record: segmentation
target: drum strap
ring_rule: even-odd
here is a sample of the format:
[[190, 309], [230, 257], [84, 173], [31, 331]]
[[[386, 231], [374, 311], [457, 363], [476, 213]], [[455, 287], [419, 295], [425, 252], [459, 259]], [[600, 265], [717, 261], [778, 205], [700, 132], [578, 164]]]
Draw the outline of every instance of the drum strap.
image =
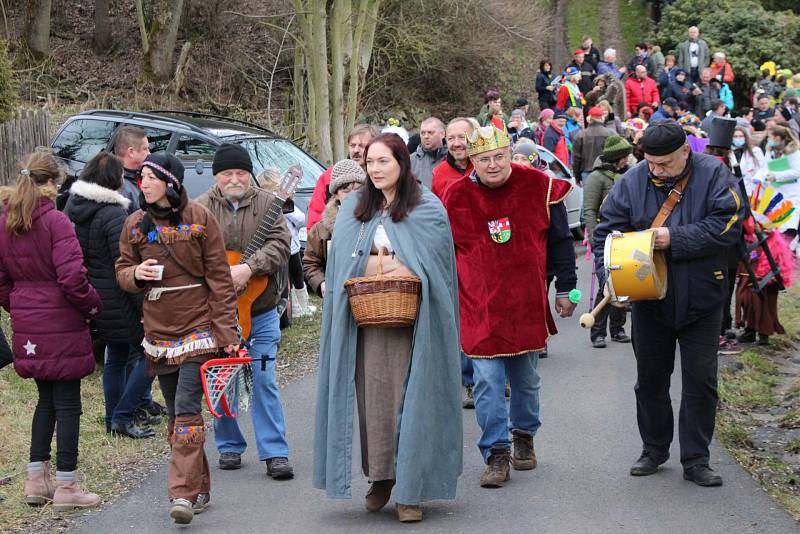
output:
[[688, 182], [691, 175], [691, 171], [687, 176], [676, 182], [673, 188], [671, 189], [667, 198], [660, 208], [659, 212], [652, 222], [650, 228], [652, 229], [662, 227], [674, 209], [681, 200], [683, 195], [683, 192]]

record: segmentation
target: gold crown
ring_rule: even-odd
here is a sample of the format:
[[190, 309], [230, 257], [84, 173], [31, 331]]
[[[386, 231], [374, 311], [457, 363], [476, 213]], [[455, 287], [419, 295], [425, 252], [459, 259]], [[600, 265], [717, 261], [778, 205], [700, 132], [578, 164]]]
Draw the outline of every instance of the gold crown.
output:
[[478, 128], [470, 134], [465, 134], [465, 139], [467, 143], [468, 153], [470, 156], [479, 154], [485, 152], [495, 150], [509, 146], [511, 141], [510, 137], [505, 127], [501, 130], [492, 124]]

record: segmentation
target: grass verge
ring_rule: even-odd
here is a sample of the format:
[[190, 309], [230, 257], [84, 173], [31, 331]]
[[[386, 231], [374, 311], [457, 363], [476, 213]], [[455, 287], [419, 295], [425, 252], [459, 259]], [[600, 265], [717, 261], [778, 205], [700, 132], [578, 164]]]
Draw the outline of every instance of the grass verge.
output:
[[652, 27], [652, 23], [646, 11], [644, 2], [641, 0], [618, 0], [619, 24], [624, 48], [623, 57], [629, 57], [633, 55], [634, 46], [645, 39], [650, 34]]
[[594, 41], [599, 42], [599, 36], [601, 3], [593, 0], [569, 0], [567, 7], [566, 20], [568, 44], [569, 48], [569, 61], [572, 61], [572, 51], [581, 46], [583, 35], [589, 35], [593, 37]]
[[786, 508], [796, 519], [800, 519], [800, 357], [793, 342], [798, 340], [800, 328], [800, 288], [795, 287], [779, 296], [779, 317], [787, 332], [785, 336], [775, 336], [770, 347], [756, 347], [737, 356], [721, 358], [719, 389], [720, 402], [717, 423], [717, 434], [721, 442], [745, 469], [757, 480], [772, 497]]
[[[102, 385], [102, 368], [82, 380], [83, 413], [81, 421], [79, 469], [85, 476], [85, 487], [103, 497], [103, 506], [113, 505], [115, 499], [138, 485], [141, 480], [154, 471], [165, 468], [168, 451], [164, 424], [158, 426], [156, 438], [144, 440], [117, 439], [105, 433], [104, 419], [105, 409]], [[56, 514], [50, 506], [35, 508], [25, 505], [23, 493], [26, 465], [28, 461], [31, 419], [38, 397], [34, 380], [20, 379], [11, 366], [0, 370], [0, 427], [2, 434], [0, 441], [0, 497], [5, 499], [0, 505], [0, 532], [56, 532], [68, 527], [83, 514]], [[291, 328], [284, 330], [278, 360], [278, 379], [283, 384], [315, 370], [319, 341], [321, 312], [314, 315], [295, 319]], [[11, 340], [8, 314], [3, 313], [0, 324], [9, 340]], [[153, 392], [157, 400], [164, 403], [155, 380]], [[321, 300], [312, 296], [311, 300], [317, 307], [321, 306]], [[206, 422], [211, 421], [211, 415], [205, 415]], [[53, 442], [53, 460], [57, 450]]]

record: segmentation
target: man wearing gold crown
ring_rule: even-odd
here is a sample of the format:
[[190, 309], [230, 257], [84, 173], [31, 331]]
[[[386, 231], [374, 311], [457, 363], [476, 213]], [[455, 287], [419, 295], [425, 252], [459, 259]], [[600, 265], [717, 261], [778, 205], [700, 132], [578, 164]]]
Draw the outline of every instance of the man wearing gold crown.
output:
[[[570, 316], [575, 307], [567, 295], [576, 286], [575, 255], [563, 200], [572, 188], [568, 182], [551, 178], [540, 171], [511, 163], [510, 139], [507, 132], [490, 125], [474, 131], [466, 139], [474, 170], [467, 177], [452, 184], [444, 194], [443, 202], [450, 218], [456, 251], [458, 275], [462, 350], [473, 361], [476, 416], [482, 431], [478, 446], [488, 467], [479, 479], [482, 487], [501, 487], [509, 478], [511, 464], [517, 471], [536, 468], [533, 438], [540, 425], [538, 359], [550, 336], [557, 333], [547, 300], [547, 263], [556, 271], [556, 291], [555, 308], [562, 318]], [[510, 405], [506, 404], [504, 392], [507, 379], [511, 389]]]

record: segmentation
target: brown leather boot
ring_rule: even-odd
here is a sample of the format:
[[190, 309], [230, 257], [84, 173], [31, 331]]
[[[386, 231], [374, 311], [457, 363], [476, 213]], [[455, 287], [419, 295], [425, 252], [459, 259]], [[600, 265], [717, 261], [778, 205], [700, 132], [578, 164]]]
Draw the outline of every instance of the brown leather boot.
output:
[[74, 471], [75, 479], [68, 481], [56, 480], [56, 488], [53, 499], [53, 506], [55, 511], [59, 512], [70, 511], [77, 508], [85, 508], [95, 506], [101, 503], [101, 499], [97, 494], [86, 492], [81, 488], [78, 482], [78, 474]]
[[398, 518], [400, 522], [418, 522], [422, 520], [423, 516], [421, 508], [419, 505], [406, 505], [398, 503], [396, 506], [397, 510]]
[[205, 433], [202, 415], [181, 416], [176, 418], [174, 433], [172, 441], [172, 452], [168, 474], [168, 493], [171, 500], [183, 499], [193, 503], [197, 500], [198, 493], [210, 493], [210, 474], [206, 457], [204, 451]]
[[504, 486], [505, 482], [510, 479], [510, 449], [499, 447], [492, 447], [490, 456], [487, 467], [480, 479], [480, 485], [483, 487], [489, 487], [494, 488]]
[[513, 454], [511, 464], [515, 470], [532, 470], [537, 466], [537, 462], [534, 449], [534, 443], [533, 436], [524, 433], [512, 432]]
[[395, 481], [393, 480], [383, 480], [373, 482], [365, 498], [365, 507], [368, 512], [375, 512], [380, 510], [386, 505], [390, 498]]
[[49, 461], [44, 461], [42, 470], [38, 471], [28, 471], [24, 487], [25, 500], [28, 505], [43, 505], [53, 500], [55, 489], [55, 485], [51, 477], [51, 467]]

